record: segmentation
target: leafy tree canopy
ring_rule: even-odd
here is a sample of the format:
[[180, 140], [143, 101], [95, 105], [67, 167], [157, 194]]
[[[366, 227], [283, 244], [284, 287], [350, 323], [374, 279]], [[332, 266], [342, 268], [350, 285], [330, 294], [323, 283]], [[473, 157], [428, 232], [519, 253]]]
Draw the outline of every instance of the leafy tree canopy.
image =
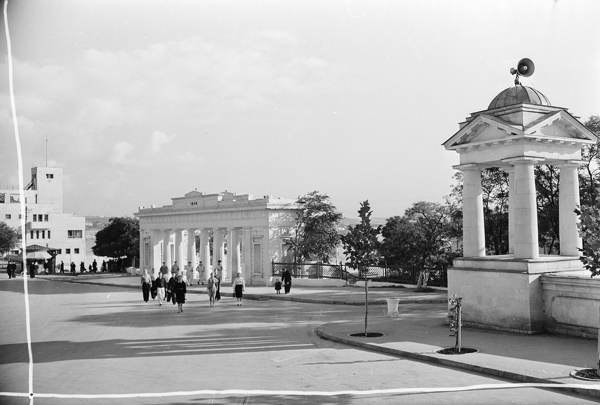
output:
[[331, 202], [329, 196], [322, 194], [317, 191], [314, 191], [298, 198], [297, 201], [301, 208], [296, 215], [296, 222], [293, 236], [286, 241], [294, 253], [295, 261], [299, 260], [321, 260], [328, 263], [330, 257], [339, 243], [339, 238], [337, 227], [342, 218], [342, 214], [337, 211], [335, 206]]
[[130, 260], [139, 255], [139, 220], [135, 218], [119, 217], [114, 217], [110, 219], [108, 224], [96, 234], [96, 245], [91, 248], [95, 255], [116, 258], [126, 257]]
[[0, 254], [6, 253], [18, 246], [19, 238], [19, 232], [15, 229], [10, 227], [4, 222], [0, 222]]
[[359, 270], [359, 274], [364, 274], [367, 268], [378, 263], [379, 259], [377, 252], [379, 245], [378, 236], [381, 232], [381, 226], [374, 228], [371, 224], [370, 218], [372, 214], [368, 200], [362, 202], [358, 212], [362, 223], [352, 226], [348, 226], [348, 233], [341, 237], [344, 248], [344, 252], [347, 256], [347, 265], [351, 268]]
[[580, 216], [581, 221], [578, 225], [583, 242], [583, 249], [581, 249], [582, 254], [580, 258], [585, 268], [591, 272], [591, 277], [600, 275], [600, 201], [593, 207], [588, 206], [576, 211]]

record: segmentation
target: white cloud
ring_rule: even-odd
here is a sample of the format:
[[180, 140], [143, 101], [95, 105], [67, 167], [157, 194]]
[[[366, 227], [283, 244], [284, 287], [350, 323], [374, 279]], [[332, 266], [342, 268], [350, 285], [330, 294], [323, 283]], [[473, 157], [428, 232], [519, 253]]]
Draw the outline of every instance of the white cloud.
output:
[[119, 164], [128, 164], [133, 162], [129, 160], [129, 156], [136, 146], [126, 141], [123, 141], [116, 144], [113, 149], [114, 155], [113, 153], [112, 160], [113, 162]]
[[163, 152], [163, 146], [169, 143], [175, 137], [167, 135], [163, 132], [157, 131], [153, 131], [151, 138], [151, 151], [154, 153], [159, 153]]

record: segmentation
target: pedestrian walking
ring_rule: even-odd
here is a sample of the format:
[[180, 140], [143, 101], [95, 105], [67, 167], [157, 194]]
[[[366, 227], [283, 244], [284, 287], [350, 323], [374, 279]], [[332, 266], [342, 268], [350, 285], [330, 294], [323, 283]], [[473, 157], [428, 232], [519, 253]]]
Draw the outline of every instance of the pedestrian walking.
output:
[[177, 281], [177, 275], [168, 273], [170, 277], [167, 283], [167, 290], [168, 292], [167, 301], [171, 300], [172, 304], [174, 305], [176, 304], [175, 289], [175, 285]]
[[161, 265], [160, 270], [161, 276], [168, 273], [169, 270], [168, 267], [167, 267], [165, 262], [163, 262], [162, 267]]
[[70, 266], [70, 270], [72, 274], [75, 274], [76, 270], [76, 266], [74, 262], [71, 262]]
[[276, 294], [280, 294], [281, 288], [281, 282], [277, 277], [274, 285], [276, 292]]
[[237, 306], [241, 306], [242, 305], [243, 293], [245, 290], [245, 281], [243, 277], [241, 276], [241, 272], [238, 272], [236, 277], [233, 282], [234, 294], [237, 300]]
[[190, 287], [193, 279], [193, 267], [190, 261], [188, 261], [188, 264], [184, 266], [184, 269], [186, 277], [186, 284]]
[[282, 277], [282, 282], [284, 286], [284, 289], [286, 295], [290, 292], [292, 284], [292, 278], [290, 273], [288, 269], [287, 268], [283, 270]]
[[37, 270], [37, 265], [35, 261], [32, 261], [29, 266], [30, 279], [31, 278], [35, 278], [36, 268]]
[[218, 260], [217, 262], [217, 266], [215, 267], [214, 274], [215, 276], [219, 277], [220, 280], [222, 277], [223, 268], [221, 264], [221, 260]]
[[165, 299], [165, 291], [166, 283], [163, 275], [159, 275], [157, 278], [157, 294], [159, 305], [160, 306], [162, 306], [162, 303]]
[[92, 270], [95, 274], [97, 271], [97, 263], [96, 259], [94, 259], [92, 265]]
[[174, 261], [173, 265], [172, 266], [171, 271], [175, 276], [179, 275], [179, 266], [177, 262], [178, 261]]
[[199, 273], [199, 278], [198, 285], [200, 285], [200, 282], [203, 286], [204, 284], [204, 279], [205, 271], [204, 266], [202, 261], [200, 261], [197, 267], [198, 275]]
[[60, 266], [60, 272], [61, 274], [64, 273], [64, 263], [65, 262], [61, 261]]
[[85, 273], [86, 269], [85, 264], [83, 261], [80, 264], [80, 273]]
[[215, 300], [216, 302], [220, 301], [221, 297], [220, 291], [221, 275], [217, 274], [214, 276], [215, 280], [215, 285], [216, 289], [215, 296]]
[[12, 262], [10, 261], [8, 261], [6, 269], [9, 280], [10, 279], [12, 278]]
[[148, 302], [150, 293], [151, 285], [152, 281], [150, 276], [148, 273], [147, 269], [145, 269], [143, 274], [141, 278], [141, 282], [143, 297], [144, 302]]
[[215, 302], [216, 290], [215, 279], [212, 272], [211, 272], [207, 281], [207, 290], [209, 298], [209, 306], [214, 307]]
[[151, 275], [151, 286], [150, 291], [151, 297], [154, 301], [156, 299], [157, 295], [157, 280], [154, 274], [154, 270], [153, 268], [153, 272]]
[[187, 289], [186, 287], [186, 283], [182, 280], [182, 276], [178, 274], [177, 279], [177, 281], [174, 288], [175, 290], [175, 296], [178, 306], [178, 313], [184, 312], [183, 311], [183, 305], [185, 302], [185, 297]]

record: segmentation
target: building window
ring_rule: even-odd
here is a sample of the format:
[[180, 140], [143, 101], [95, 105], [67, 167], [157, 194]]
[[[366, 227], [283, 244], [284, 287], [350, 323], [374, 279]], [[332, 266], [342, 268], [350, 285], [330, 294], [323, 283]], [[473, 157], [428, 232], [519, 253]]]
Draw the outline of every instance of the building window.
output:
[[48, 239], [52, 238], [51, 237], [51, 232], [52, 231], [48, 230]]
[[62, 249], [57, 249], [57, 254], [62, 254]]
[[41, 234], [42, 239], [45, 239], [45, 230], [43, 230], [42, 229]]
[[79, 248], [74, 248], [74, 252], [75, 254], [79, 254]]
[[48, 222], [49, 218], [48, 214], [44, 214], [44, 222]]
[[0, 203], [5, 203], [5, 194], [0, 194]]
[[68, 238], [82, 238], [82, 230], [68, 230]]
[[23, 218], [22, 217], [21, 213], [20, 215], [19, 213], [19, 219]]
[[39, 230], [34, 231], [36, 232], [36, 237], [34, 238], [39, 239]]
[[37, 222], [37, 214], [33, 214], [32, 217], [33, 222]]
[[191, 202], [190, 205], [193, 206], [197, 206], [198, 204], [198, 202]]
[[5, 214], [5, 219], [11, 219], [11, 214]]
[[20, 195], [16, 194], [17, 195], [10, 195], [10, 202], [13, 203], [20, 203]]
[[70, 254], [71, 253], [71, 249], [70, 248], [66, 248], [65, 251], [66, 254]]
[[34, 232], [32, 229], [30, 232], [30, 239], [33, 239], [34, 237]]
[[52, 179], [54, 178], [53, 174], [48, 173], [47, 175], [46, 173], [46, 178], [48, 179]]

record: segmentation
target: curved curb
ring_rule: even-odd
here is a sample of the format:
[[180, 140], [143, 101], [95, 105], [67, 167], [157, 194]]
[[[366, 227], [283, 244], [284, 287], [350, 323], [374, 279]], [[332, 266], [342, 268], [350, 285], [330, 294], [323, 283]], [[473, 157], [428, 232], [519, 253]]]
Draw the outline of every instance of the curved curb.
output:
[[[449, 359], [436, 357], [424, 354], [395, 349], [383, 346], [366, 343], [350, 339], [345, 337], [331, 335], [323, 330], [329, 324], [325, 324], [316, 328], [315, 332], [320, 338], [347, 345], [375, 352], [396, 356], [405, 357], [425, 362], [443, 365], [448, 367], [455, 368], [521, 382], [529, 383], [548, 384], [566, 384], [553, 380], [545, 379], [487, 367], [464, 363]], [[596, 389], [572, 388], [566, 388], [562, 389], [575, 393], [596, 398], [600, 398], [600, 390]]]

